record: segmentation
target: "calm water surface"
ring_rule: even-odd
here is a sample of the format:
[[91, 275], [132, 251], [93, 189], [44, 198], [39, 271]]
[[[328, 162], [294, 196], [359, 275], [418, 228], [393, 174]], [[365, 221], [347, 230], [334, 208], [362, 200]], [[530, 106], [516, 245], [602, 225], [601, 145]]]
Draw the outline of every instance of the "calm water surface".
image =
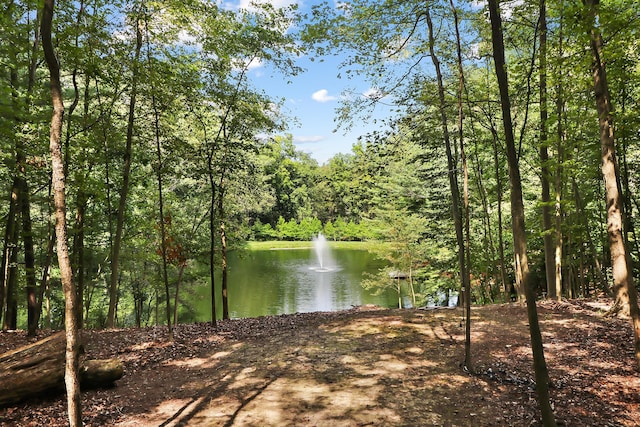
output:
[[[364, 250], [340, 249], [331, 251], [330, 260], [324, 260], [321, 270], [312, 248], [305, 249], [248, 251], [241, 254], [231, 253], [229, 259], [228, 287], [230, 317], [236, 318], [318, 311], [333, 311], [351, 308], [355, 305], [374, 304], [385, 307], [397, 307], [397, 295], [391, 291], [376, 296], [361, 287], [364, 272], [374, 273], [385, 264]], [[198, 321], [209, 321], [211, 316], [209, 286], [204, 286], [197, 291], [196, 316]], [[221, 313], [220, 291], [216, 291], [217, 311]], [[220, 279], [217, 279], [216, 288], [220, 288]]]

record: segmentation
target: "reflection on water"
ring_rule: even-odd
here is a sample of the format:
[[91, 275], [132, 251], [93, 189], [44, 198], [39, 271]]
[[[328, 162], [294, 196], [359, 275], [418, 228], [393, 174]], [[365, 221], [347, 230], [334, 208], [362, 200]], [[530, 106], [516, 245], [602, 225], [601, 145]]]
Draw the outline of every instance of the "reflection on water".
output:
[[[321, 271], [311, 268], [318, 265], [311, 247], [309, 249], [252, 251], [245, 253], [240, 257], [235, 253], [230, 254], [228, 284], [230, 317], [238, 318], [301, 312], [324, 311], [332, 311], [350, 308], [357, 305], [374, 304], [386, 307], [397, 307], [397, 296], [391, 291], [376, 296], [360, 287], [364, 272], [374, 273], [382, 266], [382, 262], [376, 259], [366, 251], [346, 249], [332, 251], [332, 260], [335, 265], [332, 269], [325, 268]], [[209, 287], [204, 285], [197, 293], [195, 304], [197, 321], [208, 321], [211, 317]]]

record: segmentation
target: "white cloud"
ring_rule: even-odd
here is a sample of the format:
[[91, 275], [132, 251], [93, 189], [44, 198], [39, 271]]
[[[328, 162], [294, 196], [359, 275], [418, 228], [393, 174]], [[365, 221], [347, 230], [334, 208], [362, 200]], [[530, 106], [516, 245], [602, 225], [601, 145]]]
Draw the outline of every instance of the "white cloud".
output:
[[338, 99], [334, 96], [332, 96], [328, 95], [328, 91], [326, 89], [322, 89], [313, 93], [311, 97], [314, 100], [321, 103], [329, 102]]
[[307, 143], [314, 143], [319, 142], [325, 139], [325, 137], [320, 135], [315, 135], [311, 136], [294, 136], [293, 138], [293, 142], [298, 143], [304, 144]]

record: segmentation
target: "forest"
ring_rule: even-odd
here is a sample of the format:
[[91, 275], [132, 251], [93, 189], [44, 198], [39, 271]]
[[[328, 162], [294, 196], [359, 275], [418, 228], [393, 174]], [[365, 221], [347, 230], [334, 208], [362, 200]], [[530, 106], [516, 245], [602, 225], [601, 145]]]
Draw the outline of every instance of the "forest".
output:
[[[295, 3], [285, 8], [263, 0], [241, 10], [224, 2], [123, 0], [3, 1], [0, 19], [0, 92], [0, 225], [3, 233], [0, 272], [0, 320], [3, 330], [25, 329], [31, 336], [41, 329], [82, 329], [166, 325], [170, 337], [176, 324], [191, 321], [179, 293], [204, 284], [211, 288], [212, 323], [228, 317], [227, 255], [257, 240], [308, 240], [321, 231], [328, 239], [385, 242], [384, 256], [396, 271], [411, 271], [412, 286], [422, 303], [437, 290], [460, 289], [464, 306], [516, 301], [526, 304], [538, 385], [548, 382], [535, 301], [604, 296], [614, 301], [611, 315], [631, 317], [636, 363], [640, 363], [640, 315], [637, 302], [640, 244], [637, 236], [640, 120], [640, 3], [631, 0], [535, 1], [355, 1], [319, 3], [303, 14]], [[350, 153], [337, 154], [322, 165], [294, 145], [281, 99], [254, 87], [248, 73], [255, 61], [270, 65], [275, 78], [290, 80], [306, 71], [296, 64], [299, 57], [321, 58], [339, 54], [346, 58], [337, 73], [366, 79], [376, 91], [365, 96], [343, 98], [335, 117], [340, 126], [370, 120], [372, 130], [354, 142]], [[396, 113], [380, 122], [369, 119], [377, 104], [391, 105]], [[553, 425], [549, 399], [537, 388], [545, 425]]]

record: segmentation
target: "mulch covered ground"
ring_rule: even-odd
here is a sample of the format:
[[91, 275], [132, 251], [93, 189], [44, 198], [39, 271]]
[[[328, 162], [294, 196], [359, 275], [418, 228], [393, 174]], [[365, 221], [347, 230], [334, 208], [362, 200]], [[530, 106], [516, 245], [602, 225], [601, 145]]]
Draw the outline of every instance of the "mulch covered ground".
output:
[[[84, 425], [148, 426], [378, 426], [522, 426], [539, 425], [525, 307], [515, 304], [474, 307], [472, 311], [472, 350], [474, 365], [469, 373], [461, 368], [464, 352], [464, 332], [460, 309], [411, 310], [386, 310], [368, 307], [333, 313], [308, 313], [219, 322], [217, 328], [207, 324], [179, 325], [173, 342], [167, 342], [165, 328], [126, 329], [84, 332], [87, 358], [120, 358], [125, 364], [125, 376], [111, 388], [83, 392]], [[636, 426], [640, 424], [640, 375], [634, 364], [632, 335], [629, 321], [604, 318], [605, 302], [593, 300], [582, 300], [559, 303], [543, 302], [538, 307], [552, 383], [551, 394], [558, 422], [569, 426]], [[65, 397], [52, 395], [35, 398], [0, 410], [0, 425], [35, 426], [67, 426]], [[0, 332], [0, 354], [30, 342], [23, 332]], [[51, 332], [41, 332], [40, 339]]]

